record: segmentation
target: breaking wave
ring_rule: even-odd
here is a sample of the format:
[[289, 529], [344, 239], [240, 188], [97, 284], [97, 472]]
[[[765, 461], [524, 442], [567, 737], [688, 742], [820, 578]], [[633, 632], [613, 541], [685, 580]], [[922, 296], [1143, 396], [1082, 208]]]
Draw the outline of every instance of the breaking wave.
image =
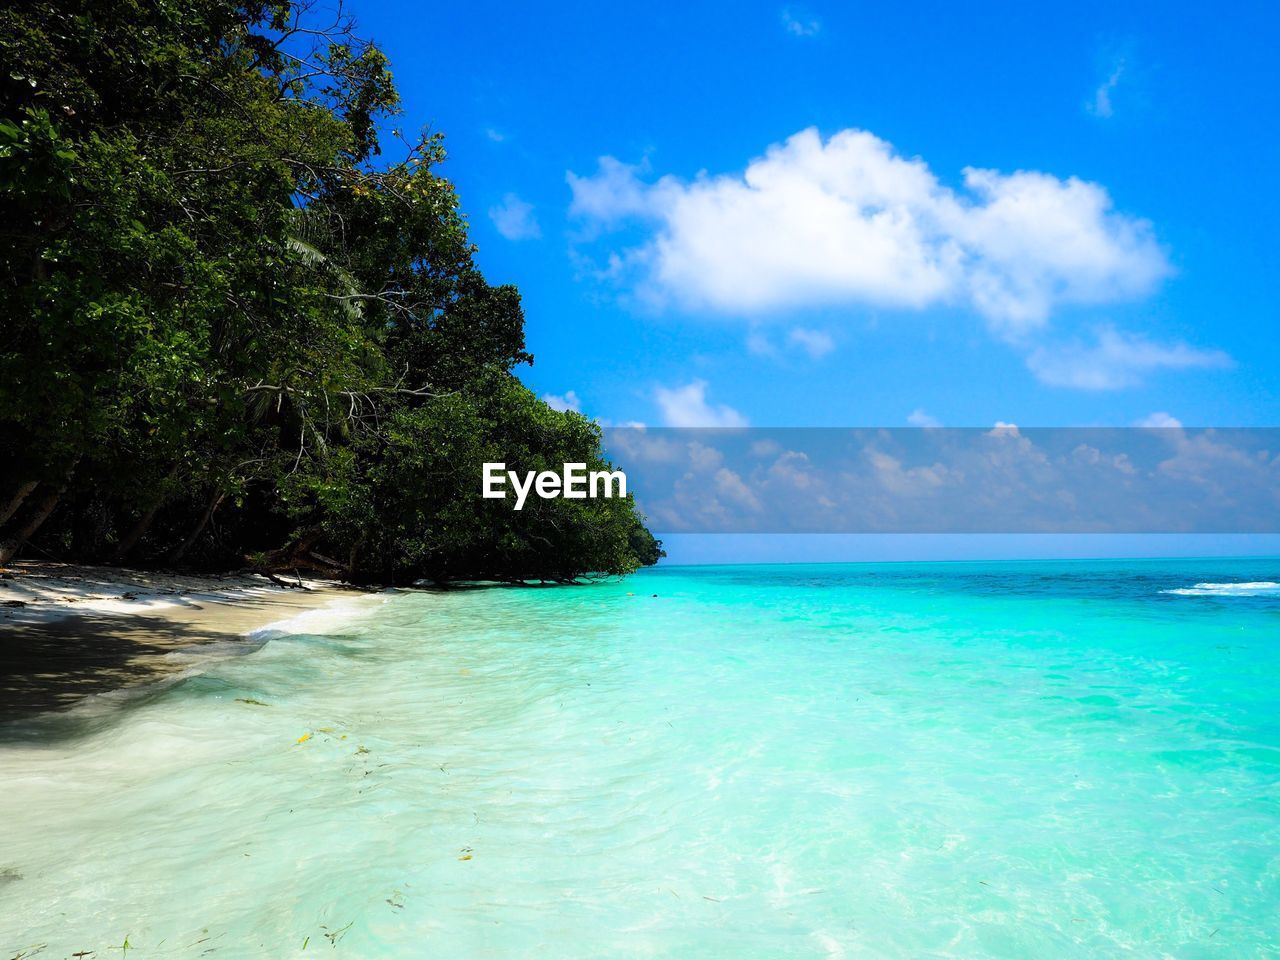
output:
[[1280, 595], [1280, 583], [1269, 581], [1258, 581], [1254, 582], [1220, 583], [1205, 582], [1196, 584], [1192, 587], [1163, 590], [1161, 593], [1187, 596], [1257, 596]]

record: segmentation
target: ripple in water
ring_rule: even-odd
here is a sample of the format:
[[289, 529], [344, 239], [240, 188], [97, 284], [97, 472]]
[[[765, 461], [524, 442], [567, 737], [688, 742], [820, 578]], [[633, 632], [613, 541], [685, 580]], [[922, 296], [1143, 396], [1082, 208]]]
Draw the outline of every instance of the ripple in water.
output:
[[15, 727], [0, 752], [0, 957], [132, 947], [139, 957], [303, 958], [321, 951], [354, 958], [667, 957], [1095, 958], [1104, 956], [1265, 957], [1278, 952], [1280, 742], [1276, 603], [1189, 604], [1152, 591], [1153, 584], [1261, 583], [1267, 571], [1242, 562], [1205, 564], [981, 564], [664, 569], [592, 588], [405, 594], [339, 624], [279, 638], [168, 689], [83, 718], [75, 735]]

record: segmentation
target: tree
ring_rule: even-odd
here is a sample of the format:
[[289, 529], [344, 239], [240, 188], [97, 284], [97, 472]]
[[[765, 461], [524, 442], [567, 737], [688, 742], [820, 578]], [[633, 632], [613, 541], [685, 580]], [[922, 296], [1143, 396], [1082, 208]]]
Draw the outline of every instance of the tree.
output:
[[303, 3], [216, 0], [40, 0], [0, 6], [0, 110], [0, 442], [8, 452], [0, 495], [0, 563], [34, 536], [46, 553], [85, 559], [145, 557], [225, 566], [252, 554], [265, 564], [319, 564], [360, 579], [572, 579], [594, 572], [621, 573], [661, 555], [629, 503], [569, 502], [516, 517], [479, 506], [477, 471], [463, 484], [475, 452], [514, 443], [527, 460], [549, 463], [562, 453], [599, 461], [599, 433], [583, 419], [554, 413], [520, 386], [512, 371], [533, 359], [525, 350], [520, 299], [513, 287], [490, 285], [478, 271], [454, 187], [437, 172], [446, 155], [438, 134], [396, 143], [403, 158], [384, 163], [382, 132], [399, 103], [385, 56], [342, 18], [322, 24]]

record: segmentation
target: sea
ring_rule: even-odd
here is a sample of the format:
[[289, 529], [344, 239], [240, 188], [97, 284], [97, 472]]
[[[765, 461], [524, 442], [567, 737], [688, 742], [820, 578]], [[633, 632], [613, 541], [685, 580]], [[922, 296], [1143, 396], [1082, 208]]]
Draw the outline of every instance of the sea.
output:
[[1280, 559], [1159, 560], [660, 567], [623, 579], [577, 587], [496, 587], [386, 593], [288, 623], [176, 682], [95, 698], [68, 712], [0, 726], [0, 958], [551, 958], [911, 958], [1272, 958], [1280, 956]]

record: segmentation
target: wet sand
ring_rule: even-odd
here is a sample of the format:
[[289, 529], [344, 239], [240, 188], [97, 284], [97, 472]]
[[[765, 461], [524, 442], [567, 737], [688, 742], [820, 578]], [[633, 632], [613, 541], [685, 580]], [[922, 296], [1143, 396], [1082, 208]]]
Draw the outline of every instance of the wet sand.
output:
[[152, 572], [45, 564], [16, 564], [4, 570], [0, 600], [0, 719], [1, 723], [68, 707], [86, 696], [159, 680], [193, 668], [204, 651], [211, 656], [226, 655], [226, 643], [244, 642], [246, 651], [256, 643], [245, 634], [301, 613], [362, 595], [360, 591], [329, 582], [306, 581], [308, 589], [284, 588], [255, 576], [193, 577]]

